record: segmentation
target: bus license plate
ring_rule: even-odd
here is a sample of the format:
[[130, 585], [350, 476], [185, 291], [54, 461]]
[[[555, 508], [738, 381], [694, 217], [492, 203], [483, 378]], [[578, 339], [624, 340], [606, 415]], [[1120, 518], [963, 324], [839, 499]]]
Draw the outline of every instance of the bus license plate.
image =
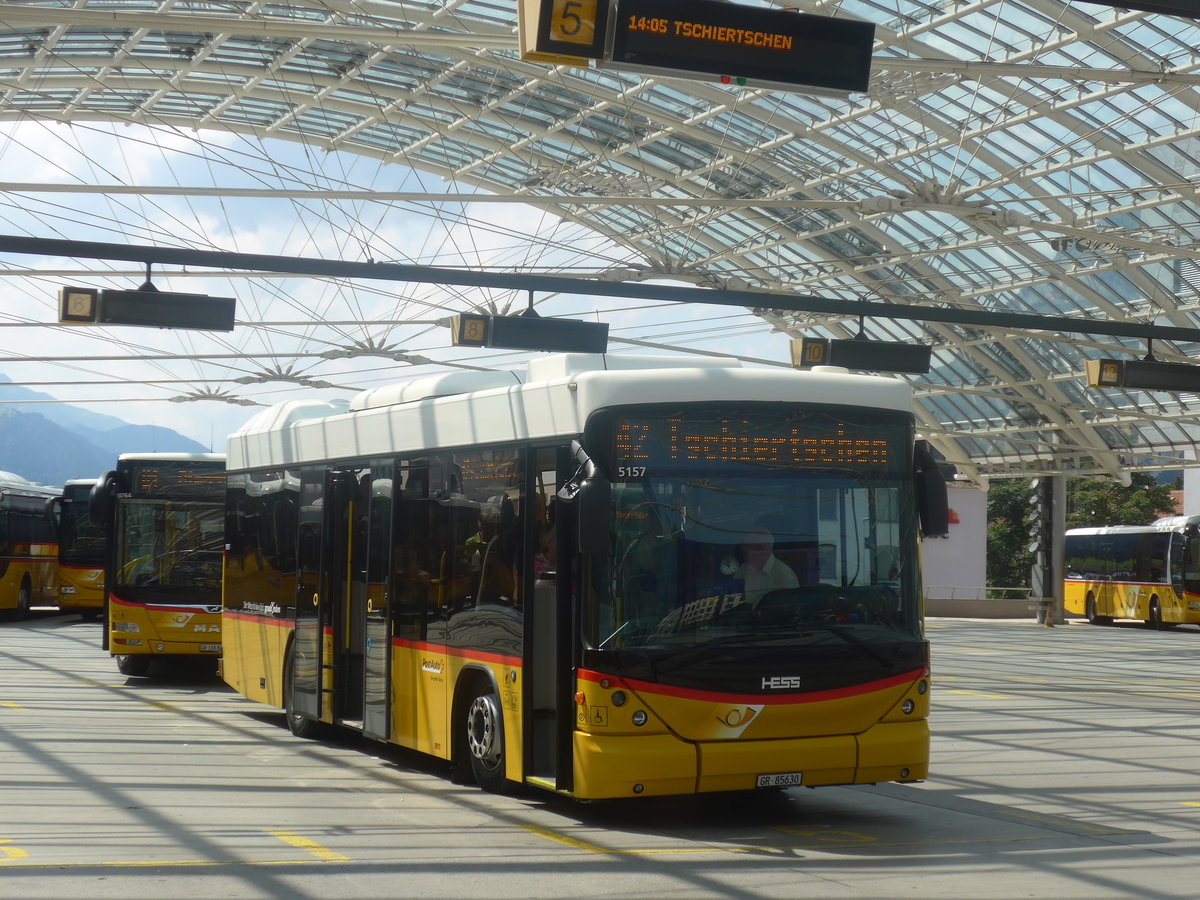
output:
[[798, 786], [802, 784], [802, 772], [793, 772], [791, 773], [763, 774], [757, 776], [756, 788], [768, 788], [794, 786]]
[[221, 648], [221, 644], [205, 643], [207, 644], [200, 644], [199, 647], [200, 652], [220, 652]]

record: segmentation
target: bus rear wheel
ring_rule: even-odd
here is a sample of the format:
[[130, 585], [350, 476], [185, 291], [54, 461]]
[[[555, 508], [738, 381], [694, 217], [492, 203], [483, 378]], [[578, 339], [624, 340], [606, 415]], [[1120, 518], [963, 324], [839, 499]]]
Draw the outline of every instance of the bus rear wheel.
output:
[[306, 714], [296, 710], [294, 700], [294, 655], [293, 650], [289, 648], [285, 663], [283, 681], [283, 704], [286, 722], [289, 730], [294, 736], [305, 739], [314, 739], [320, 737], [322, 730], [322, 723], [313, 719]]
[[466, 742], [473, 776], [480, 787], [488, 792], [501, 792], [506, 784], [505, 772], [503, 723], [498, 697], [494, 689], [489, 684], [479, 688], [467, 709], [465, 720]]
[[27, 580], [22, 582], [18, 593], [17, 604], [14, 613], [14, 617], [19, 620], [25, 619], [29, 616], [31, 609], [31, 587]]
[[142, 677], [146, 676], [149, 670], [150, 662], [150, 657], [143, 655], [118, 655], [115, 657], [119, 672], [127, 676]]

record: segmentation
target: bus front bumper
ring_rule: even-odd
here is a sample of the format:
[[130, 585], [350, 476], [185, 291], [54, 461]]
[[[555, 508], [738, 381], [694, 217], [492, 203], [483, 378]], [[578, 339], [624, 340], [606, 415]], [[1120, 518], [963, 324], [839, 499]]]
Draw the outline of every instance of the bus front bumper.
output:
[[574, 796], [582, 800], [752, 790], [759, 786], [761, 776], [786, 776], [761, 779], [773, 785], [798, 784], [804, 786], [844, 785], [894, 781], [908, 782], [924, 780], [928, 775], [929, 732], [926, 720], [880, 723], [860, 734], [785, 739], [685, 742], [669, 734], [611, 735], [574, 732]]
[[154, 639], [132, 638], [114, 634], [110, 638], [110, 655], [142, 655], [146, 654], [161, 655], [220, 655], [221, 645], [218, 641], [201, 643], [195, 642], [166, 641]]

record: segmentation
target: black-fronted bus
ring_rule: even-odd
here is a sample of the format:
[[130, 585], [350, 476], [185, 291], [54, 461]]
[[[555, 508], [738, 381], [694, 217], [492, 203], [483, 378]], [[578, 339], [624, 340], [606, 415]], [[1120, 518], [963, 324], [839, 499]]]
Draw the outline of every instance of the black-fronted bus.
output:
[[102, 613], [104, 605], [105, 536], [103, 528], [91, 520], [89, 509], [89, 495], [97, 479], [80, 479], [66, 480], [60, 497], [55, 501], [58, 536], [58, 552], [57, 605], [61, 611], [78, 613], [86, 619], [94, 619]]
[[297, 735], [336, 725], [440, 758], [489, 790], [520, 782], [587, 799], [924, 779], [928, 768], [929, 653], [923, 630], [918, 567], [919, 507], [937, 532], [945, 530], [945, 485], [924, 443], [916, 441], [910, 389], [898, 380], [833, 371], [753, 370], [714, 360], [567, 355], [537, 358], [524, 373], [457, 373], [361, 394], [349, 406], [301, 401], [264, 411], [230, 437], [222, 674], [244, 696], [283, 708]]
[[221, 652], [220, 614], [221, 572], [224, 538], [225, 457], [220, 454], [187, 453], [129, 453], [120, 455], [115, 469], [103, 475], [93, 487], [88, 501], [93, 521], [105, 532], [105, 644], [123, 674], [146, 675], [153, 659], [176, 661], [184, 657], [206, 656], [216, 660]]
[[56, 603], [57, 565], [57, 536], [50, 505], [61, 493], [61, 488], [39, 485], [10, 472], [0, 472], [0, 617], [23, 619], [34, 606], [51, 606]]

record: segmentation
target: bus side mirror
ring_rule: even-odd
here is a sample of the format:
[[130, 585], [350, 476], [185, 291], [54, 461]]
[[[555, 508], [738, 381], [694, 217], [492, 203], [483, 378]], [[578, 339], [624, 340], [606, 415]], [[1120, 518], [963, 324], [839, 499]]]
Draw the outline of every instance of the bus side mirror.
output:
[[89, 518], [92, 524], [106, 528], [110, 525], [115, 508], [116, 496], [120, 489], [120, 480], [117, 471], [108, 471], [92, 487], [88, 496], [88, 510]]
[[945, 479], [942, 475], [928, 441], [920, 440], [914, 444], [914, 477], [921, 531], [922, 537], [947, 536], [949, 528], [949, 518], [948, 497]]
[[581, 554], [602, 553], [609, 551], [611, 506], [611, 485], [608, 480], [598, 475], [594, 475], [581, 483], [575, 498], [578, 549]]

